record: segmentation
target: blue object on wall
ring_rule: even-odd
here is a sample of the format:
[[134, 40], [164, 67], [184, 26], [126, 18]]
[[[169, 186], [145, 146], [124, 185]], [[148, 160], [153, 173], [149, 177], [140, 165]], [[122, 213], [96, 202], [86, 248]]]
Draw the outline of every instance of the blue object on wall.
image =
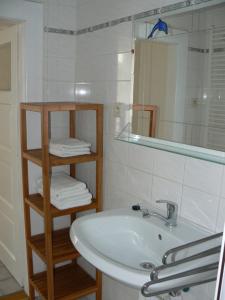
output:
[[165, 34], [168, 34], [168, 27], [167, 23], [163, 21], [159, 18], [158, 22], [155, 24], [151, 32], [148, 37], [148, 39], [153, 38], [153, 34], [154, 34], [156, 30], [165, 32]]

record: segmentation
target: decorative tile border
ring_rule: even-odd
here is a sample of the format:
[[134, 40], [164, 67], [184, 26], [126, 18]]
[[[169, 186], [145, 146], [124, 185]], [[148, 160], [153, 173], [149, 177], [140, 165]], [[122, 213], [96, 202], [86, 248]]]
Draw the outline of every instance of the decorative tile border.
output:
[[43, 3], [43, 0], [25, 0], [23, 1], [32, 2], [39, 3]]
[[214, 48], [213, 51], [214, 53], [218, 53], [225, 52], [225, 47], [220, 47], [222, 48]]
[[62, 29], [47, 27], [45, 25], [44, 30], [44, 32], [56, 33], [59, 34], [72, 35], [76, 35], [76, 31], [70, 30]]
[[[96, 31], [114, 26], [118, 25], [122, 23], [129, 22], [133, 20], [138, 20], [140, 19], [158, 15], [162, 13], [165, 13], [170, 12], [200, 4], [210, 2], [214, 0], [187, 0], [178, 3], [165, 6], [164, 7], [151, 10], [143, 12], [133, 15], [116, 19], [103, 23], [89, 27], [77, 30], [77, 31], [61, 29], [49, 27], [44, 27], [44, 31], [47, 32], [62, 34], [73, 35], [77, 36], [80, 35]], [[38, 2], [42, 0], [25, 0], [27, 1], [31, 1]]]
[[198, 48], [194, 47], [188, 47], [188, 50], [192, 52], [203, 53], [209, 53], [209, 49]]

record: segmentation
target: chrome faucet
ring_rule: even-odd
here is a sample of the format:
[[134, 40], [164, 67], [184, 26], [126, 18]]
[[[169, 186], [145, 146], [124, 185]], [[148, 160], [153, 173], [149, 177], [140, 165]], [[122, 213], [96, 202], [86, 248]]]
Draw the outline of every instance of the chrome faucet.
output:
[[167, 217], [165, 217], [157, 212], [149, 212], [149, 215], [150, 217], [153, 216], [157, 217], [163, 220], [164, 221], [166, 226], [173, 227], [177, 225], [177, 219], [178, 207], [177, 203], [173, 202], [174, 201], [164, 200], [157, 200], [156, 203], [163, 203], [167, 204]]
[[148, 209], [142, 208], [141, 209], [140, 205], [135, 205], [131, 208], [134, 210], [138, 210], [142, 212], [142, 216], [145, 217], [149, 217], [153, 216], [158, 218], [164, 221], [166, 226], [173, 227], [177, 225], [177, 220], [178, 206], [175, 202], [167, 200], [157, 200], [156, 203], [163, 203], [167, 204], [167, 215], [166, 217], [155, 211], [149, 211]]

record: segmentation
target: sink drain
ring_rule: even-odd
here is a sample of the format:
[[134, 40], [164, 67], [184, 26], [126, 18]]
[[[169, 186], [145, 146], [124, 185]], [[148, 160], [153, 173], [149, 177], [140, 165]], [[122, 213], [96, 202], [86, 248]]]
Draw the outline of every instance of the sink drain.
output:
[[140, 266], [144, 269], [151, 270], [155, 268], [155, 265], [153, 263], [149, 262], [143, 262], [139, 264], [141, 265]]

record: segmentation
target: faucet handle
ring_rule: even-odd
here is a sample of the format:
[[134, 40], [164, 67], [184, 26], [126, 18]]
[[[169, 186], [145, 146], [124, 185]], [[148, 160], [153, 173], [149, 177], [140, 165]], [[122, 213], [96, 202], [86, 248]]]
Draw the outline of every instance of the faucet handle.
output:
[[150, 214], [149, 215], [149, 210], [146, 208], [142, 208], [140, 204], [135, 204], [137, 205], [132, 205], [132, 210], [137, 211], [141, 211], [142, 212], [142, 216], [145, 217], [149, 216]]
[[132, 205], [132, 210], [137, 211], [141, 210], [141, 208], [140, 204], [134, 204], [136, 205]]
[[177, 216], [178, 206], [178, 204], [173, 201], [160, 199], [161, 200], [157, 200], [156, 203], [163, 203], [167, 204], [167, 214], [168, 218], [175, 217]]
[[178, 207], [177, 203], [173, 201], [160, 199], [161, 200], [156, 200], [156, 203], [165, 203], [175, 207]]

